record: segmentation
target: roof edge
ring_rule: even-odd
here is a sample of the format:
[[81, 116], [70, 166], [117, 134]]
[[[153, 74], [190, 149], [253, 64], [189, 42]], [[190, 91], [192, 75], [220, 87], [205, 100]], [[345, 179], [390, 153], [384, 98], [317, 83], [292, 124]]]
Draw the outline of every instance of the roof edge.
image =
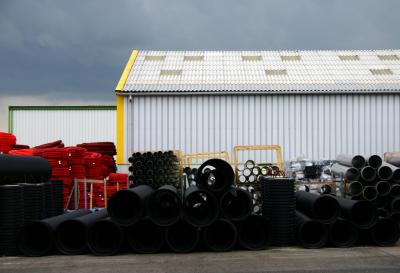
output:
[[50, 110], [48, 111], [55, 110], [116, 110], [116, 106], [110, 105], [83, 105], [79, 106], [9, 106], [9, 111], [22, 110]]
[[138, 54], [138, 50], [137, 49], [133, 49], [129, 59], [123, 71], [119, 81], [115, 89], [116, 92], [119, 91], [123, 90], [124, 87], [127, 79], [129, 75], [135, 61]]

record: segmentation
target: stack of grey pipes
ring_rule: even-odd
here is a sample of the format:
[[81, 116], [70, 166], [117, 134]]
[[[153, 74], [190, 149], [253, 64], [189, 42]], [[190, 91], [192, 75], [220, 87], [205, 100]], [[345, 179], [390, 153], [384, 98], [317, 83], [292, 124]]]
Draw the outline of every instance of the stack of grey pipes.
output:
[[378, 215], [381, 217], [390, 217], [400, 223], [400, 168], [390, 163], [383, 161], [381, 157], [377, 155], [366, 156], [358, 155], [351, 155], [339, 154], [336, 159], [337, 163], [333, 164], [331, 169], [334, 175], [344, 178], [345, 184], [345, 194], [355, 200], [367, 200], [374, 203], [378, 209]]

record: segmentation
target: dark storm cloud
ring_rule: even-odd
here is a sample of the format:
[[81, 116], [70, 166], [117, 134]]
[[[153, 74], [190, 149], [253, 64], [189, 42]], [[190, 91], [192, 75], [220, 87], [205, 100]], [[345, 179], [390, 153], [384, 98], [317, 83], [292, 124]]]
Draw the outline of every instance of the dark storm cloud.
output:
[[398, 28], [400, 21], [398, 14], [400, 7], [400, 0], [356, 0], [282, 0], [270, 1], [198, 0], [194, 1], [184, 0], [178, 1], [144, 0], [140, 1], [76, 0], [61, 1], [49, 0], [0, 0], [0, 96], [21, 95], [39, 95], [54, 98], [72, 98], [112, 100], [114, 96], [112, 92], [132, 48], [147, 49], [190, 50], [211, 49], [245, 49], [363, 49], [398, 48], [400, 40]]

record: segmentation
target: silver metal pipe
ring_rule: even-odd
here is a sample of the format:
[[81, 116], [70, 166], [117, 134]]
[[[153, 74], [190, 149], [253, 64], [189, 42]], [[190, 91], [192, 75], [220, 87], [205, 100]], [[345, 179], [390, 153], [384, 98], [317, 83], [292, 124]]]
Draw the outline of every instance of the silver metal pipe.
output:
[[359, 169], [363, 168], [366, 164], [366, 161], [364, 157], [360, 155], [354, 155], [356, 156], [345, 154], [341, 154], [336, 157], [336, 161], [337, 161], [341, 164], [346, 166], [353, 167]]
[[336, 163], [332, 165], [331, 170], [335, 175], [343, 177], [350, 181], [355, 181], [359, 179], [360, 177], [360, 173], [355, 167], [344, 166], [340, 164]]

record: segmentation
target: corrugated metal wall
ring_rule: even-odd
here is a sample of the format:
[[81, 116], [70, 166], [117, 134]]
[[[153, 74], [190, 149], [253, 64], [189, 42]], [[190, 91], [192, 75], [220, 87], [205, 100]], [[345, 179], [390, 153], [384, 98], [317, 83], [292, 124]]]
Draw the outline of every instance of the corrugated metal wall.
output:
[[[232, 156], [232, 147], [237, 145], [278, 144], [282, 146], [285, 161], [301, 155], [314, 159], [333, 159], [340, 152], [368, 154], [375, 153], [382, 155], [388, 151], [400, 151], [400, 95], [239, 95], [205, 96], [133, 96], [131, 103], [126, 97], [125, 102], [126, 129], [125, 142], [127, 157], [134, 151], [153, 150], [180, 149], [186, 153], [227, 150]], [[258, 161], [273, 160], [270, 153], [255, 152], [255, 154], [243, 153], [241, 159], [254, 158]]]
[[84, 142], [107, 141], [115, 142], [116, 138], [116, 121], [115, 110], [13, 110], [13, 128], [12, 132], [17, 136], [17, 142], [21, 144], [25, 144], [33, 146], [60, 139], [68, 146], [78, 144]]

